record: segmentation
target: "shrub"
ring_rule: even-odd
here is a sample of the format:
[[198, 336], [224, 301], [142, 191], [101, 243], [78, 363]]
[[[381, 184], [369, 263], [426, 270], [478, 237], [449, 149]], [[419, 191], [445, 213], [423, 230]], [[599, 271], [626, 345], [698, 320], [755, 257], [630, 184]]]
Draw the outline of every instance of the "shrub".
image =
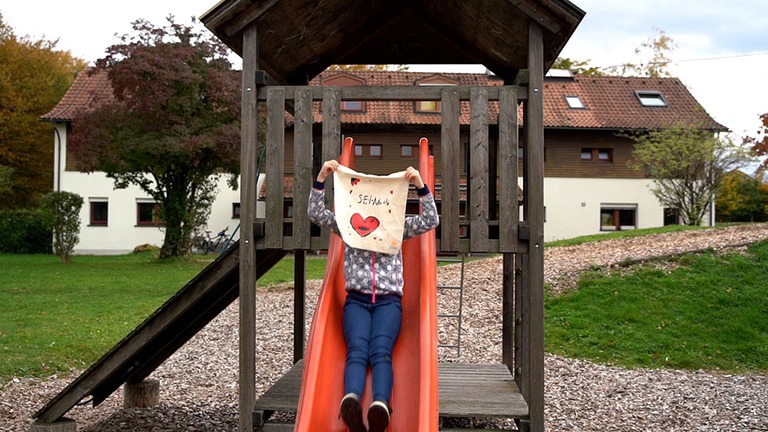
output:
[[77, 194], [69, 192], [51, 192], [43, 196], [42, 201], [42, 208], [53, 231], [53, 245], [54, 253], [60, 256], [62, 262], [69, 262], [69, 258], [72, 251], [79, 241], [80, 221], [79, 215], [83, 202], [83, 198]]
[[0, 212], [0, 253], [14, 253], [21, 254], [44, 253], [51, 253], [52, 247], [52, 231], [46, 222], [44, 214], [38, 210], [10, 210]]

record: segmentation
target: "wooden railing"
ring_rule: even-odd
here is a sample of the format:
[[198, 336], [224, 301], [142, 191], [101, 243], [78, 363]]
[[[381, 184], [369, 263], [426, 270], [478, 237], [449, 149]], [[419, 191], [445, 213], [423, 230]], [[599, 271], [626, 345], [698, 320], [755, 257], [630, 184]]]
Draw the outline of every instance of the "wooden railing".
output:
[[[520, 101], [527, 99], [527, 86], [470, 87], [466, 86], [383, 87], [369, 86], [335, 87], [301, 86], [265, 86], [258, 88], [257, 100], [266, 104], [266, 144], [267, 150], [265, 208], [265, 218], [255, 221], [264, 231], [262, 247], [273, 249], [316, 250], [327, 248], [327, 232], [313, 235], [307, 213], [307, 202], [313, 174], [313, 102], [320, 101], [322, 109], [322, 160], [338, 157], [342, 140], [341, 101], [440, 101], [441, 111], [440, 158], [435, 163], [441, 166], [440, 197], [441, 219], [438, 251], [444, 253], [486, 252], [490, 253], [525, 252], [527, 248], [526, 221], [520, 221], [518, 170], [518, 110]], [[284, 217], [284, 191], [286, 134], [285, 121], [286, 110], [293, 115], [293, 189], [293, 217]], [[461, 203], [460, 189], [463, 185], [461, 175], [465, 162], [461, 157], [460, 121], [462, 101], [469, 102], [470, 118], [465, 207]], [[325, 196], [332, 201], [333, 190], [330, 184]]]

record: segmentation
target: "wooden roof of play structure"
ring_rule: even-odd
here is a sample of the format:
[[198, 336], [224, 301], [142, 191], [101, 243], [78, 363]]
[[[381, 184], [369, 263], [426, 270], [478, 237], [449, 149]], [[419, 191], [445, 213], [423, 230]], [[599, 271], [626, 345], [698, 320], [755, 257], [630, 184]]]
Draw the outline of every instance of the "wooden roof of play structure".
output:
[[243, 31], [254, 22], [263, 36], [259, 42], [259, 67], [279, 84], [303, 84], [333, 64], [482, 64], [495, 74], [509, 82], [514, 81], [521, 69], [526, 69], [528, 62], [528, 27], [530, 22], [538, 22], [543, 29], [544, 68], [548, 70], [583, 17], [584, 12], [567, 0], [408, 0], [331, 0], [317, 1], [295, 0], [223, 0], [201, 17], [203, 23], [239, 55], [243, 55]]

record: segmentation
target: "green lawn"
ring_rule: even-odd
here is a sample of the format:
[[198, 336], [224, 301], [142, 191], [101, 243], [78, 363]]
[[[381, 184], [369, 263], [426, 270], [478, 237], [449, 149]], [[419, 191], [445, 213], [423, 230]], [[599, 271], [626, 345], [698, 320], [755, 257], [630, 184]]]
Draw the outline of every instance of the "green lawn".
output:
[[[625, 277], [595, 271], [582, 278], [579, 290], [561, 296], [546, 296], [546, 348], [551, 353], [632, 367], [660, 367], [719, 370], [733, 372], [768, 372], [768, 241], [753, 245], [750, 255], [732, 254], [719, 257], [709, 253], [679, 258], [679, 268], [669, 273], [645, 267]], [[62, 264], [57, 257], [45, 255], [0, 255], [0, 383], [14, 376], [39, 376], [89, 366], [182, 287], [210, 261], [210, 257], [159, 262], [149, 253], [107, 257], [75, 256], [70, 264]], [[293, 277], [293, 259], [288, 256], [258, 282], [261, 287], [291, 281]], [[307, 278], [320, 279], [324, 273], [325, 258], [310, 256], [307, 263]]]
[[768, 241], [751, 246], [749, 255], [733, 254], [719, 256], [709, 253], [694, 256], [688, 255], [678, 260], [680, 266], [669, 273], [647, 266], [624, 276], [594, 272], [582, 278], [578, 290], [565, 295], [548, 296], [545, 305], [546, 348], [548, 352], [631, 367], [698, 369], [718, 370], [731, 372], [768, 371], [768, 255]]
[[[210, 257], [162, 262], [155, 259], [151, 253], [115, 256], [75, 256], [70, 264], [63, 264], [57, 257], [49, 255], [0, 255], [0, 383], [12, 376], [45, 375], [72, 368], [84, 368], [89, 366], [167, 300], [211, 261]], [[293, 259], [287, 256], [258, 282], [264, 285], [293, 280]], [[316, 279], [322, 278], [326, 260], [319, 258], [309, 258], [307, 264], [308, 277]]]

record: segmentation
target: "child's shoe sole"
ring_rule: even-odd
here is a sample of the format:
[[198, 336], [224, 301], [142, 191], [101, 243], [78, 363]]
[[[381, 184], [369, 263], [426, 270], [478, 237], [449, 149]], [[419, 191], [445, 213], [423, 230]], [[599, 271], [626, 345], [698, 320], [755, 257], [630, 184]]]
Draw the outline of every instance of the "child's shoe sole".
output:
[[340, 408], [340, 415], [342, 419], [347, 426], [350, 432], [367, 432], [363, 422], [362, 409], [360, 403], [355, 396], [351, 394], [344, 397], [342, 400]]
[[369, 426], [368, 432], [385, 432], [388, 426], [390, 419], [389, 409], [385, 403], [378, 401], [374, 401], [371, 405], [368, 411], [367, 417]]

